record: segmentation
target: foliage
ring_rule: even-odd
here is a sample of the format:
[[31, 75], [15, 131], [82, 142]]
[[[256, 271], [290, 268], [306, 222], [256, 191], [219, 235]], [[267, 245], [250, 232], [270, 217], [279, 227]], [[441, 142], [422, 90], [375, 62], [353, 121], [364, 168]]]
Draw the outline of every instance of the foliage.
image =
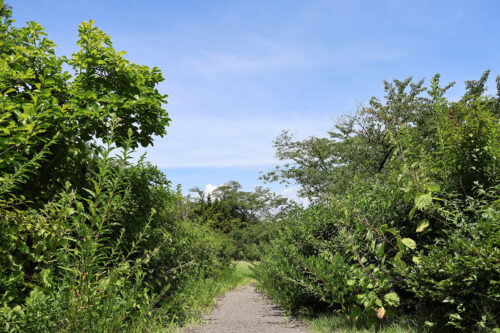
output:
[[[289, 179], [304, 185], [302, 193], [315, 200], [315, 204], [304, 210], [298, 210], [286, 222], [279, 236], [268, 246], [256, 271], [260, 287], [287, 308], [295, 311], [331, 309], [369, 326], [379, 326], [403, 313], [414, 315], [421, 325], [439, 330], [450, 329], [485, 331], [499, 327], [500, 300], [499, 277], [500, 244], [499, 193], [500, 134], [498, 112], [500, 98], [484, 95], [488, 71], [479, 80], [466, 82], [467, 93], [457, 102], [448, 101], [443, 95], [450, 86], [440, 87], [438, 74], [432, 79], [430, 88], [423, 88], [423, 81], [414, 84], [411, 79], [385, 84], [387, 94], [384, 103], [373, 97], [368, 107], [361, 108], [355, 116], [343, 119], [329, 138], [322, 140], [324, 169], [295, 156], [321, 156], [313, 138], [298, 143], [283, 135], [278, 141], [278, 156], [292, 159], [295, 163], [268, 175], [270, 180]], [[315, 182], [323, 174], [324, 183]]]
[[96, 146], [94, 139], [106, 140], [110, 134], [110, 121], [113, 114], [120, 124], [114, 130], [114, 143], [123, 146], [130, 130], [134, 139], [131, 143], [131, 147], [151, 145], [153, 135], [163, 136], [170, 119], [162, 106], [166, 101], [166, 96], [159, 93], [155, 86], [164, 79], [159, 69], [136, 65], [123, 58], [124, 52], [116, 52], [112, 46], [110, 37], [95, 27], [92, 21], [82, 23], [79, 27], [78, 51], [69, 58], [55, 56], [55, 43], [48, 39], [43, 27], [32, 21], [20, 29], [14, 26], [10, 11], [2, 2], [3, 14], [0, 18], [0, 105], [2, 112], [0, 119], [0, 171], [10, 173], [14, 171], [17, 163], [27, 162], [49, 142], [57, 137], [47, 149], [49, 153], [44, 160], [39, 161], [40, 172], [24, 175], [30, 178], [23, 188], [17, 189], [17, 194], [42, 203], [53, 197], [65, 182], [69, 181], [78, 189], [90, 185], [85, 181], [95, 166], [92, 162]]
[[[155, 87], [163, 79], [159, 70], [130, 63], [112, 48], [109, 37], [89, 23], [81, 23], [79, 31], [80, 50], [69, 59], [55, 56], [54, 43], [46, 38], [41, 26], [32, 21], [22, 28], [14, 28], [10, 8], [2, 4], [0, 19], [0, 159], [0, 331], [13, 332], [67, 331], [90, 332], [115, 331], [146, 331], [152, 325], [169, 326], [172, 322], [185, 320], [191, 312], [182, 303], [189, 294], [188, 288], [198, 281], [215, 281], [228, 269], [230, 262], [224, 236], [211, 228], [185, 219], [180, 191], [172, 191], [169, 182], [161, 172], [143, 159], [134, 164], [130, 161], [131, 148], [151, 144], [153, 135], [163, 135], [169, 119], [162, 106], [166, 98]], [[64, 66], [69, 66], [74, 74], [63, 71]]]
[[[279, 181], [283, 183], [295, 182], [302, 187], [299, 193], [312, 201], [321, 200], [326, 196], [342, 194], [350, 189], [352, 177], [371, 178], [385, 169], [389, 160], [394, 156], [395, 148], [389, 129], [395, 129], [405, 125], [418, 126], [421, 135], [426, 136], [431, 125], [428, 120], [432, 116], [433, 108], [433, 98], [422, 96], [424, 80], [414, 83], [410, 78], [403, 81], [395, 80], [394, 84], [384, 81], [386, 92], [386, 102], [383, 106], [378, 99], [373, 97], [367, 107], [360, 106], [353, 115], [343, 115], [336, 124], [334, 130], [329, 132], [326, 138], [311, 137], [302, 141], [295, 141], [293, 136], [285, 130], [275, 139], [274, 144], [277, 159], [287, 162], [282, 166], [277, 166], [275, 170], [263, 175], [262, 178], [267, 181]], [[451, 84], [441, 89], [443, 93], [452, 86]]]
[[215, 294], [248, 278], [248, 271], [231, 269], [231, 259], [262, 259], [254, 270], [260, 287], [289, 310], [300, 312], [328, 311], [347, 316], [350, 323], [373, 330], [389, 326], [401, 315], [414, 316], [419, 325], [437, 330], [488, 331], [500, 329], [500, 212], [498, 171], [500, 167], [500, 77], [497, 81], [498, 96], [486, 95], [487, 71], [478, 81], [466, 81], [466, 94], [456, 102], [443, 97], [452, 84], [442, 87], [436, 74], [428, 88], [410, 79], [385, 83], [386, 99], [372, 98], [367, 107], [360, 107], [355, 114], [343, 117], [327, 137], [297, 141], [285, 131], [275, 142], [278, 158], [290, 162], [263, 176], [268, 181], [298, 182], [302, 187], [300, 194], [310, 199], [312, 205], [305, 210], [261, 187], [252, 192], [242, 191], [239, 183], [232, 181], [217, 188], [209, 197], [197, 188], [200, 199], [183, 198], [180, 189], [172, 190], [168, 178], [143, 158], [132, 164], [129, 156], [134, 147], [151, 145], [154, 135], [163, 136], [170, 121], [164, 108], [166, 96], [159, 93], [156, 86], [163, 80], [161, 70], [131, 63], [112, 47], [111, 39], [90, 21], [79, 25], [78, 51], [69, 58], [55, 56], [55, 46], [38, 23], [29, 21], [25, 27], [15, 28], [11, 8], [0, 2], [0, 330], [9, 332], [68, 331], [144, 331], [187, 320], [195, 311], [206, 307]]
[[426, 329], [415, 329], [415, 325], [411, 320], [403, 319], [395, 323], [390, 323], [379, 328], [371, 327], [373, 328], [367, 328], [351, 318], [335, 314], [331, 314], [327, 315], [323, 315], [306, 320], [308, 326], [313, 332], [330, 333], [328, 332], [351, 333], [369, 333], [373, 332], [382, 333], [405, 333], [426, 332]]
[[[126, 182], [127, 150], [120, 159], [111, 156], [112, 148], [110, 142], [98, 160], [98, 171], [92, 181], [94, 188], [85, 190], [90, 194], [90, 198], [81, 198], [69, 185], [61, 194], [42, 209], [20, 210], [15, 208], [18, 203], [16, 199], [3, 200], [2, 210], [3, 214], [1, 252], [2, 267], [0, 283], [2, 308], [0, 314], [6, 326], [1, 330], [12, 331], [66, 330], [71, 331], [134, 330], [147, 321], [156, 321], [158, 316], [182, 319], [187, 310], [176, 305], [187, 283], [194, 279], [216, 276], [229, 262], [224, 258], [223, 245], [214, 231], [192, 224], [174, 227], [168, 225], [170, 216], [160, 211], [151, 210], [148, 218], [138, 230], [125, 230], [126, 225], [118, 218], [130, 208], [131, 184]], [[163, 226], [154, 226], [153, 220], [161, 218]], [[113, 237], [117, 226], [121, 228], [119, 234]], [[53, 305], [49, 308], [45, 307], [47, 302]]]
[[293, 206], [293, 202], [274, 193], [267, 189], [257, 186], [253, 192], [241, 191], [241, 185], [235, 181], [230, 181], [218, 187], [210, 194], [205, 194], [203, 190], [196, 188], [191, 189], [191, 192], [197, 193], [199, 197], [193, 201], [190, 216], [201, 223], [227, 234], [227, 242], [233, 246], [233, 259], [238, 260], [257, 260], [260, 256], [260, 249], [269, 239], [279, 225], [279, 221]]

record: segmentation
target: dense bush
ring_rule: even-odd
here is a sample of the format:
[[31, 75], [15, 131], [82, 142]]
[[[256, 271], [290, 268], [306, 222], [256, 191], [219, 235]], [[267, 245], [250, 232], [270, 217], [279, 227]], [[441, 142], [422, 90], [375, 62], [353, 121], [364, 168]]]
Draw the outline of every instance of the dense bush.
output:
[[[189, 311], [181, 303], [188, 287], [208, 277], [211, 282], [230, 265], [223, 235], [211, 228], [185, 219], [181, 204], [184, 200], [179, 191], [171, 190], [169, 182], [159, 170], [142, 159], [135, 164], [130, 161], [131, 149], [140, 145], [146, 146], [152, 142], [152, 135], [163, 135], [169, 119], [162, 105], [167, 97], [157, 92], [156, 85], [163, 80], [160, 70], [130, 63], [113, 49], [109, 37], [89, 23], [82, 23], [79, 30], [80, 50], [69, 59], [55, 56], [54, 43], [46, 38], [41, 26], [32, 21], [22, 28], [13, 27], [10, 9], [0, 1], [0, 280], [0, 331], [12, 332], [69, 331], [78, 332], [143, 331], [155, 323], [168, 323], [185, 318]], [[71, 66], [75, 75], [63, 71], [63, 65]], [[105, 144], [97, 144], [96, 138], [101, 139]]]
[[[167, 188], [144, 187], [134, 199], [133, 184], [127, 171], [141, 167], [128, 165], [126, 153], [122, 158], [111, 157], [109, 146], [97, 160], [98, 171], [91, 181], [95, 186], [87, 190], [89, 197], [80, 197], [69, 185], [41, 209], [17, 209], [23, 202], [3, 191], [1, 205], [2, 217], [0, 250], [2, 267], [0, 277], [2, 330], [11, 331], [67, 330], [72, 331], [88, 331], [144, 329], [147, 322], [154, 322], [158, 317], [183, 319], [187, 310], [176, 302], [182, 297], [183, 288], [194, 280], [217, 276], [218, 272], [229, 265], [229, 259], [224, 251], [225, 243], [218, 233], [207, 227], [181, 220], [175, 212], [178, 194]], [[143, 221], [138, 215], [137, 226], [129, 227], [126, 217], [135, 208], [132, 204], [153, 194], [156, 202]], [[8, 182], [3, 182], [2, 191]], [[152, 168], [144, 168], [145, 173]]]
[[[368, 106], [338, 125], [338, 132], [332, 132], [322, 156], [325, 177], [320, 186], [313, 166], [298, 159], [286, 169], [267, 175], [271, 180], [288, 177], [302, 183], [313, 204], [305, 210], [298, 210], [287, 221], [279, 237], [268, 246], [257, 271], [260, 287], [290, 310], [329, 309], [342, 312], [369, 325], [377, 325], [403, 314], [410, 314], [421, 324], [441, 331], [445, 328], [480, 331], [499, 327], [500, 299], [500, 187], [498, 175], [500, 159], [499, 97], [488, 96], [484, 93], [488, 72], [479, 81], [467, 81], [467, 94], [456, 103], [445, 99], [444, 94], [448, 87], [439, 88], [439, 76], [434, 77], [428, 90], [410, 80], [386, 83], [386, 102], [373, 99]], [[291, 141], [290, 137], [282, 136], [277, 143], [282, 157], [292, 159], [302, 150], [311, 149], [310, 155], [319, 153], [311, 147], [314, 138], [303, 143]]]

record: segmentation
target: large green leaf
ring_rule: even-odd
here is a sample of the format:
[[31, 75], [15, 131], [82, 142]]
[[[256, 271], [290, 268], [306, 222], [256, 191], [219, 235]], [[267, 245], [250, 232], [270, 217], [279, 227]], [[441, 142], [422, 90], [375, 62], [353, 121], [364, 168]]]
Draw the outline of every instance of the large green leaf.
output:
[[416, 247], [416, 243], [413, 239], [409, 238], [404, 238], [400, 241], [409, 248], [411, 249], [415, 249]]
[[384, 300], [391, 306], [397, 307], [400, 303], [400, 299], [398, 295], [396, 293], [392, 292], [390, 293], [389, 293], [384, 296]]
[[430, 192], [426, 193], [417, 195], [415, 198], [415, 206], [419, 209], [423, 209], [430, 205], [432, 201], [432, 197]]

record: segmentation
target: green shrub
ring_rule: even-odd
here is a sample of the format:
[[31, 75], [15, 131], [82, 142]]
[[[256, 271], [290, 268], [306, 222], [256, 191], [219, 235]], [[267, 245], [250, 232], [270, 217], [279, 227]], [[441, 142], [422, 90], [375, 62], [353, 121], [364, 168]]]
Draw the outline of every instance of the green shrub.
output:
[[[123, 53], [114, 51], [109, 37], [90, 23], [83, 22], [79, 28], [79, 51], [69, 58], [55, 56], [54, 43], [48, 39], [42, 27], [33, 21], [20, 28], [14, 27], [10, 9], [0, 1], [0, 108], [2, 112], [0, 116], [0, 331], [14, 332], [65, 331], [91, 332], [116, 331], [146, 331], [151, 323], [168, 323], [163, 319], [180, 320], [188, 316], [188, 309], [176, 306], [192, 280], [214, 279], [230, 265], [229, 252], [224, 236], [208, 227], [186, 220], [180, 204], [183, 200], [180, 192], [171, 190], [169, 182], [159, 170], [142, 159], [135, 165], [128, 160], [131, 148], [151, 144], [153, 135], [163, 135], [170, 120], [162, 105], [167, 97], [158, 92], [156, 85], [163, 80], [160, 69], [136, 65], [123, 58]], [[65, 64], [74, 70], [74, 77], [62, 70]], [[105, 142], [104, 146], [95, 143], [96, 137]]]
[[[291, 311], [336, 310], [370, 326], [379, 325], [396, 318], [401, 314], [412, 314], [421, 325], [440, 329], [455, 329], [485, 331], [499, 327], [498, 316], [500, 312], [500, 261], [499, 177], [500, 163], [499, 98], [483, 95], [487, 73], [478, 81], [469, 81], [467, 94], [458, 102], [450, 102], [442, 97], [447, 88], [440, 88], [438, 75], [433, 79], [428, 98], [421, 97], [421, 83], [411, 86], [410, 92], [405, 92], [411, 81], [395, 81], [395, 86], [386, 85], [387, 93], [385, 105], [373, 98], [369, 108], [359, 112], [357, 124], [371, 124], [343, 139], [338, 135], [332, 145], [338, 147], [339, 159], [370, 144], [367, 138], [388, 137], [388, 157], [384, 157], [381, 169], [370, 168], [369, 160], [347, 181], [340, 182], [333, 195], [316, 193], [320, 198], [310, 207], [291, 216], [277, 238], [268, 246], [256, 272], [260, 287]], [[347, 160], [328, 171], [329, 175], [347, 171], [356, 160]], [[293, 172], [307, 166], [290, 166]], [[374, 165], [381, 165], [374, 154]]]
[[41, 330], [84, 331], [142, 330], [147, 328], [143, 323], [157, 321], [159, 316], [179, 320], [186, 318], [190, 310], [176, 305], [192, 279], [217, 278], [220, 271], [229, 266], [230, 260], [226, 253], [224, 237], [207, 226], [202, 226], [189, 221], [176, 221], [174, 194], [167, 188], [141, 187], [141, 197], [169, 198], [157, 205], [158, 211], [153, 207], [145, 221], [138, 216], [139, 227], [130, 228], [123, 216], [134, 209], [133, 184], [127, 174], [133, 166], [128, 165], [128, 153], [126, 149], [121, 157], [112, 157], [111, 140], [97, 160], [98, 170], [91, 181], [94, 186], [86, 191], [89, 197], [81, 197], [69, 186], [42, 209], [16, 210], [17, 199], [3, 200], [1, 232], [2, 241], [0, 249], [2, 268], [0, 276], [1, 302], [0, 317], [6, 331], [37, 331]]

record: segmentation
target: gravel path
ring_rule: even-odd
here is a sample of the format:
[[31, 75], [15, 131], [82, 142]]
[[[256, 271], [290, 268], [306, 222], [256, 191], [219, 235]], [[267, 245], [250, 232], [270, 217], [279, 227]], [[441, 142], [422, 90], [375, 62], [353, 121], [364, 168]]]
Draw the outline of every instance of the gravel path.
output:
[[220, 333], [233, 332], [243, 333], [290, 332], [307, 332], [303, 324], [285, 316], [280, 307], [274, 304], [257, 292], [252, 285], [246, 285], [229, 292], [222, 298], [217, 300], [216, 305], [211, 314], [206, 317], [200, 327], [188, 329], [186, 332], [192, 333], [197, 332], [209, 333], [214, 332]]

